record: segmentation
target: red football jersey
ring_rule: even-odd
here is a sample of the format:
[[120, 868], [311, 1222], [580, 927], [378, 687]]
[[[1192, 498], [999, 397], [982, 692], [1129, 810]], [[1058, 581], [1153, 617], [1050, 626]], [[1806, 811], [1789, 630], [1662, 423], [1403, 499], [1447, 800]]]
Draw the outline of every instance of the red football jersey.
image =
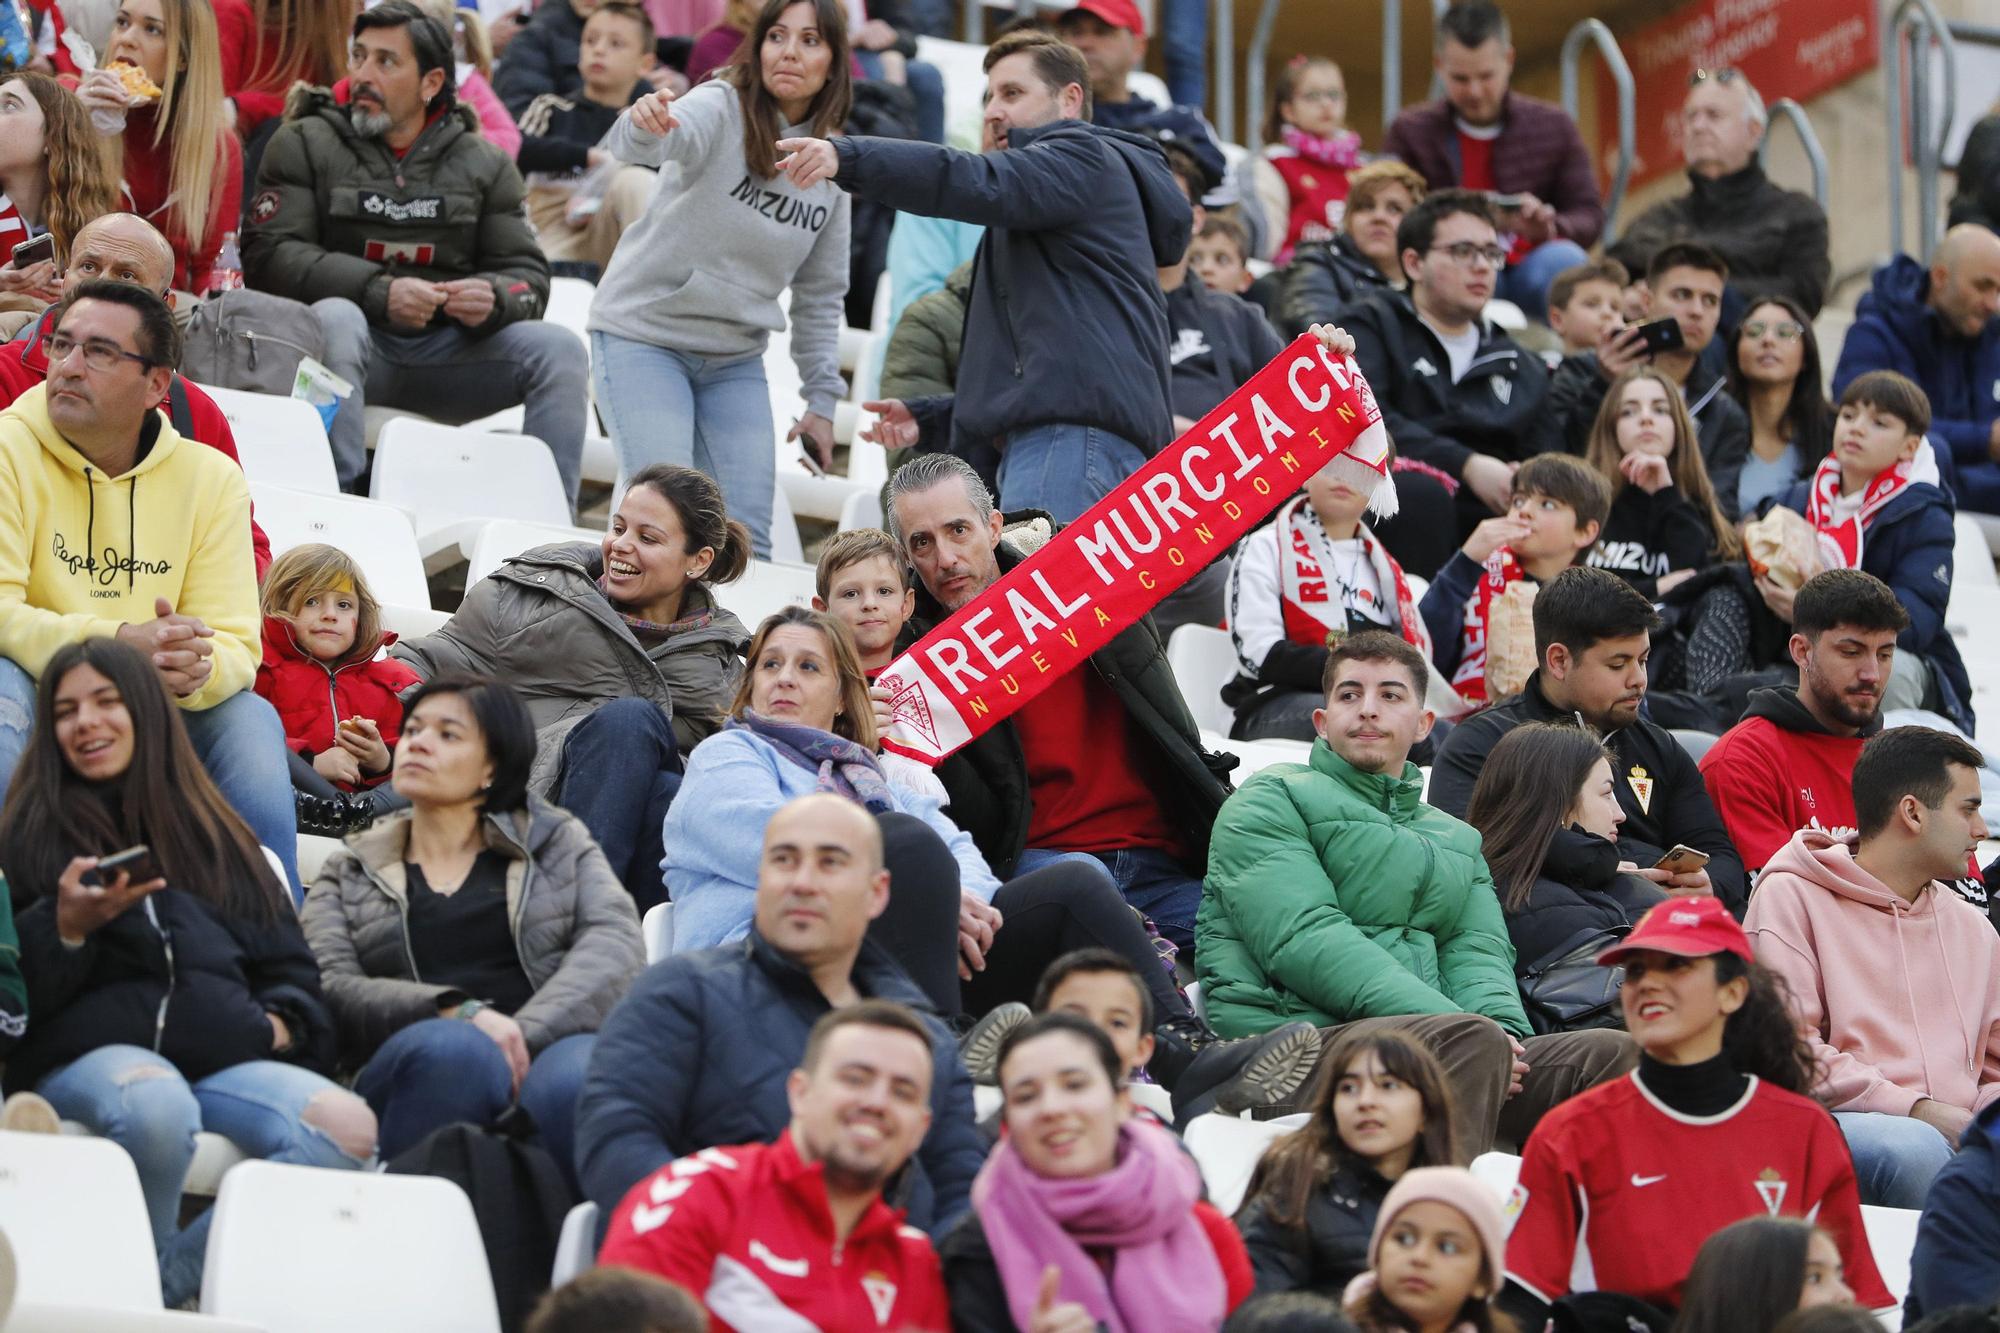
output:
[[1745, 1217], [1766, 1214], [1812, 1220], [1835, 1238], [1856, 1302], [1875, 1310], [1895, 1304], [1876, 1268], [1864, 1230], [1855, 1175], [1845, 1142], [1830, 1115], [1815, 1102], [1754, 1079], [1736, 1105], [1714, 1116], [1689, 1117], [1664, 1106], [1633, 1074], [1574, 1097], [1547, 1114], [1530, 1137], [1509, 1211], [1512, 1221], [1507, 1253], [1507, 1277], [1547, 1302], [1574, 1291], [1612, 1290], [1675, 1309], [1699, 1247], [1714, 1231]]

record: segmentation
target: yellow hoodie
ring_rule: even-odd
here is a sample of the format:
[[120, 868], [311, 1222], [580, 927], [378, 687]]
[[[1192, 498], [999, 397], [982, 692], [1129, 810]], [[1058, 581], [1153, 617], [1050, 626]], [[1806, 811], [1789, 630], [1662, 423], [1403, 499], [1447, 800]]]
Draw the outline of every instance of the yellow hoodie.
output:
[[160, 412], [156, 441], [134, 468], [118, 478], [108, 478], [60, 435], [47, 413], [44, 385], [35, 385], [0, 416], [0, 653], [38, 678], [59, 648], [90, 637], [113, 636], [123, 624], [152, 621], [158, 596], [214, 629], [211, 675], [198, 692], [178, 701], [184, 709], [205, 710], [252, 686], [260, 655], [258, 600], [250, 533], [250, 499], [241, 468], [217, 451], [182, 439]]

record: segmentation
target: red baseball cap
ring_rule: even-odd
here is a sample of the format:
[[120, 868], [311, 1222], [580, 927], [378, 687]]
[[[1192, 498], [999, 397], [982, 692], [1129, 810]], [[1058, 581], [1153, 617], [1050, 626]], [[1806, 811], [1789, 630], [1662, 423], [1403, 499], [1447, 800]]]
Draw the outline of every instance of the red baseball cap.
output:
[[1650, 908], [1623, 942], [1601, 952], [1595, 960], [1601, 966], [1617, 965], [1634, 952], [1649, 950], [1684, 957], [1699, 957], [1732, 952], [1748, 963], [1755, 959], [1745, 931], [1716, 896], [1705, 896], [1673, 897]]
[[[1126, 29], [1142, 40], [1147, 36], [1143, 15], [1134, 0], [1079, 0], [1073, 7], [1062, 12], [1081, 12], [1090, 14], [1112, 27]], [[1060, 26], [1060, 14], [1056, 21]]]

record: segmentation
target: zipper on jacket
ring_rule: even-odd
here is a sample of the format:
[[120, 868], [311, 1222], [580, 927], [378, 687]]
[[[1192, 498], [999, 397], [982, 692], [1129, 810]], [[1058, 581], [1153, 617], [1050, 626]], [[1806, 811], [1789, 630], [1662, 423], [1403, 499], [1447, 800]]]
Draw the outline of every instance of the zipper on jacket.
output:
[[1024, 372], [1018, 342], [1012, 323], [1006, 285], [996, 279], [996, 304], [999, 310], [1002, 326], [1006, 334], [1015, 378], [1020, 379], [1024, 377]]
[[167, 989], [160, 1002], [156, 1016], [156, 1028], [153, 1046], [154, 1053], [161, 1053], [169, 1007], [176, 985], [176, 966], [175, 955], [171, 934], [160, 921], [153, 900], [149, 897], [145, 904], [147, 917], [160, 937], [167, 968]]

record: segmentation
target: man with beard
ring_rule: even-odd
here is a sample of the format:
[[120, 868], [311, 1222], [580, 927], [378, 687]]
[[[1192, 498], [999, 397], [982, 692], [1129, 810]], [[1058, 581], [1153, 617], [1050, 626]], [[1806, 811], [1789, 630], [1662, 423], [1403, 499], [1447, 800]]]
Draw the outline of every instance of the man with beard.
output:
[[[1715, 894], [1740, 918], [1747, 900], [1745, 869], [1692, 759], [1669, 732], [1640, 716], [1646, 690], [1650, 635], [1661, 623], [1650, 602], [1614, 573], [1586, 567], [1571, 567], [1542, 586], [1532, 605], [1537, 666], [1519, 695], [1456, 726], [1438, 755], [1427, 799], [1433, 805], [1461, 819], [1487, 756], [1503, 735], [1527, 721], [1585, 725], [1614, 752], [1614, 791], [1626, 816], [1618, 837], [1621, 857], [1637, 866], [1635, 873], [1673, 894]], [[1676, 874], [1655, 864], [1679, 843], [1710, 857], [1703, 870]]]
[[444, 27], [406, 0], [389, 0], [356, 16], [345, 94], [299, 85], [262, 161], [244, 242], [245, 275], [256, 289], [312, 304], [326, 336], [328, 366], [355, 387], [336, 415], [329, 435], [341, 484], [352, 491], [366, 483], [363, 403], [417, 410], [439, 420], [462, 423], [524, 404], [523, 432], [547, 443], [573, 504], [578, 486], [585, 416], [587, 354], [575, 333], [543, 321], [550, 271], [524, 211], [525, 183], [505, 152], [481, 137], [475, 112], [455, 100], [453, 47]]
[[929, 1125], [933, 1047], [930, 1031], [916, 1013], [891, 1001], [869, 1000], [825, 1014], [811, 1029], [800, 1063], [786, 1081], [791, 1121], [774, 1143], [715, 1148], [680, 1158], [631, 1190], [613, 1222], [599, 1262], [658, 1274], [699, 1295], [718, 1329], [891, 1327], [943, 1331], [950, 1324], [940, 1264], [925, 1234], [902, 1224], [902, 1214], [883, 1199], [883, 1186], [907, 1162]]

